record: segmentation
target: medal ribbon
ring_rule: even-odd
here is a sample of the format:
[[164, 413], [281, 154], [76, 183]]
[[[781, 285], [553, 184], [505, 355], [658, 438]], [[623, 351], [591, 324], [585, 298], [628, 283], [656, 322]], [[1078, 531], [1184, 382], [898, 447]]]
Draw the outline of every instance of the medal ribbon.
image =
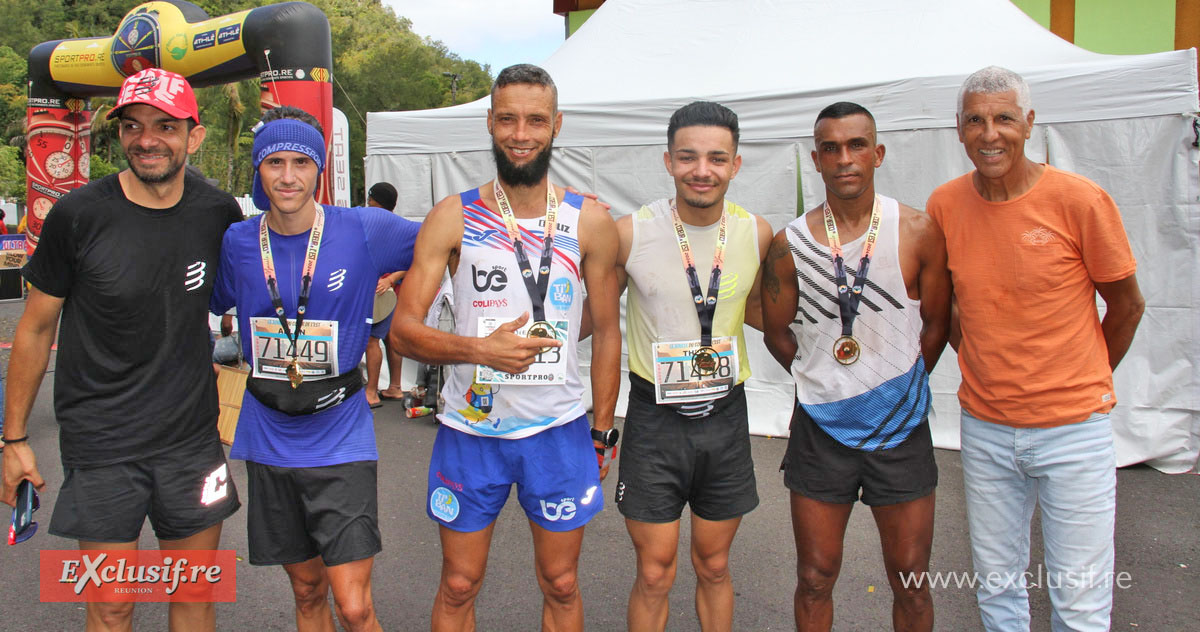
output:
[[298, 301], [295, 336], [292, 335], [286, 316], [278, 285], [270, 242], [266, 216], [261, 220], [259, 233], [260, 251], [266, 283], [276, 315], [291, 346], [290, 352], [293, 360], [297, 360], [297, 345], [303, 322], [319, 252], [324, 220], [323, 206], [317, 204], [314, 222], [310, 232], [309, 242], [302, 271], [301, 288]]
[[702, 292], [696, 267], [685, 228], [678, 214], [676, 203], [672, 201], [671, 206], [672, 218], [681, 256], [700, 322], [701, 332], [701, 347], [712, 346], [712, 325], [716, 310], [724, 257], [728, 234], [728, 215], [723, 209], [721, 217], [717, 243], [714, 251], [709, 283], [706, 297]]
[[870, 260], [876, 243], [881, 222], [881, 205], [878, 195], [874, 201], [868, 229], [854, 285], [850, 286], [848, 282], [841, 245], [835, 220], [827, 201], [823, 208], [824, 223], [830, 247], [834, 270], [843, 336], [851, 336], [854, 321], [857, 315], [863, 288], [866, 283]]
[[497, 178], [494, 182], [494, 194], [509, 235], [524, 282], [532, 304], [534, 322], [546, 320], [544, 304], [548, 288], [548, 281], [553, 255], [553, 243], [555, 234], [558, 203], [552, 184], [547, 183], [547, 200], [545, 218], [545, 226], [539, 270], [535, 278], [529, 259], [526, 253], [513, 210]]

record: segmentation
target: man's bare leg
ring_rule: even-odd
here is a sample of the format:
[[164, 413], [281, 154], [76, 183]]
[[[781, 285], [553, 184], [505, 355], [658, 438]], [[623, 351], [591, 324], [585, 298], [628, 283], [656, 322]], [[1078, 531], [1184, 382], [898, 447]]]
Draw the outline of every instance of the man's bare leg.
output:
[[[86, 632], [128, 632], [132, 630], [132, 617], [135, 603], [97, 602], [86, 602]], [[79, 541], [79, 549], [83, 551], [104, 550], [138, 550], [138, 541], [120, 543]]]
[[384, 352], [389, 372], [389, 386], [381, 393], [389, 398], [398, 399], [404, 396], [402, 377], [403, 363], [403, 356], [393, 346], [389, 341], [389, 338], [383, 338]]
[[380, 403], [378, 392], [378, 383], [381, 371], [383, 359], [383, 352], [380, 347], [380, 338], [369, 337], [365, 355], [367, 374], [365, 390], [366, 397], [369, 405], [374, 406]]
[[563, 532], [548, 531], [531, 521], [535, 558], [535, 567], [538, 583], [544, 595], [542, 625], [543, 632], [579, 632], [583, 630], [584, 615], [577, 574], [584, 529], [583, 527]]
[[329, 579], [322, 558], [318, 556], [303, 562], [288, 564], [283, 567], [291, 582], [295, 603], [297, 632], [334, 632], [336, 628], [328, 601]]
[[627, 625], [631, 632], [660, 632], [665, 629], [669, 614], [669, 594], [676, 575], [679, 531], [679, 519], [669, 523], [650, 523], [627, 519], [626, 525], [634, 545], [637, 557], [636, 578], [631, 591], [627, 613]]
[[[174, 632], [212, 632], [215, 628], [215, 604], [208, 602], [170, 602], [168, 609], [169, 631]], [[216, 550], [219, 544], [223, 523], [218, 523], [186, 538], [175, 540], [159, 540], [160, 550]]]
[[734, 604], [734, 593], [728, 565], [730, 548], [741, 521], [740, 517], [722, 521], [709, 521], [692, 514], [691, 558], [697, 577], [695, 607], [703, 632], [729, 632], [732, 628]]
[[817, 501], [793, 492], [791, 496], [791, 513], [797, 556], [797, 571], [798, 581], [794, 599], [796, 627], [799, 632], [816, 631], [827, 632], [832, 628], [833, 614], [832, 592], [838, 577], [842, 560], [844, 532], [853, 507], [852, 503], [839, 504]]
[[326, 567], [326, 571], [333, 594], [338, 618], [347, 632], [381, 632], [382, 629], [376, 618], [371, 588], [371, 574], [373, 566], [373, 557]]
[[495, 522], [480, 531], [462, 533], [443, 526], [439, 527], [443, 556], [441, 576], [432, 611], [432, 631], [437, 632], [467, 632], [475, 629], [475, 616], [474, 603], [480, 589], [486, 569], [489, 548]]
[[[933, 536], [935, 496], [932, 494], [912, 501], [872, 508], [880, 535], [886, 572], [893, 592], [893, 623], [895, 631], [927, 632], [933, 629], [934, 614], [927, 574]], [[902, 578], [921, 579], [919, 584], [911, 582], [906, 586]]]

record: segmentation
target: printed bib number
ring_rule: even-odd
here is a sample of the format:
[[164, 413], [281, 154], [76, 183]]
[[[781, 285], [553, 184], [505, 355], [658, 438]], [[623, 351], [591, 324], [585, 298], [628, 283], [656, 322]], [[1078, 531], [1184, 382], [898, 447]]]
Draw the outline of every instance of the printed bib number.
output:
[[[300, 372], [305, 381], [326, 379], [340, 375], [336, 345], [338, 325], [337, 321], [315, 320], [305, 320], [296, 344], [296, 357], [299, 362]], [[250, 318], [253, 337], [253, 376], [272, 380], [288, 380], [287, 370], [292, 360], [291, 344], [277, 319], [268, 317]], [[289, 319], [289, 327], [295, 328], [295, 319]]]
[[654, 360], [656, 404], [684, 403], [708, 400], [720, 397], [732, 389], [738, 376], [739, 363], [735, 336], [713, 337], [711, 346], [705, 347], [697, 340], [653, 343], [652, 354]]
[[[475, 382], [483, 384], [499, 384], [510, 385], [533, 384], [565, 384], [567, 362], [564, 354], [568, 348], [566, 344], [570, 333], [568, 320], [551, 320], [538, 323], [528, 323], [514, 333], [519, 336], [528, 337], [531, 326], [539, 326], [534, 336], [543, 337], [551, 333], [553, 338], [565, 343], [560, 347], [548, 347], [538, 354], [534, 362], [526, 372], [518, 374], [510, 374], [482, 365], [477, 365]], [[512, 318], [478, 317], [478, 336], [486, 337]]]

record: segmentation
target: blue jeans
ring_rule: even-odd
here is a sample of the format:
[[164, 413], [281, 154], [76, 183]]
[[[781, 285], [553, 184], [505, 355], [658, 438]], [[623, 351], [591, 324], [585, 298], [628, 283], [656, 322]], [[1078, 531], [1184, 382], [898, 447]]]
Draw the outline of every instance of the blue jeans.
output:
[[[1116, 472], [1111, 423], [1107, 414], [1095, 414], [1083, 422], [1050, 428], [1016, 428], [979, 420], [963, 410], [961, 421], [961, 454], [978, 603], [985, 630], [998, 632], [1029, 631], [1028, 586], [1047, 587], [1053, 608], [1052, 630], [1108, 630], [1112, 603]], [[1030, 568], [1030, 524], [1035, 504], [1041, 507], [1046, 567]]]

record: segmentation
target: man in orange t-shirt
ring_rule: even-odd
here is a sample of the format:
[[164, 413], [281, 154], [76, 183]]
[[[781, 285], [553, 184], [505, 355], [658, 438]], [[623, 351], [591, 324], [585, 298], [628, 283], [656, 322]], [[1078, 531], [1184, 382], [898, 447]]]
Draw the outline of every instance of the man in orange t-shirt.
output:
[[[1116, 205], [1106, 192], [1087, 178], [1028, 160], [1023, 150], [1035, 120], [1027, 84], [1018, 74], [993, 66], [968, 76], [960, 92], [957, 121], [959, 136], [976, 170], [938, 187], [926, 208], [944, 231], [957, 311], [957, 326], [952, 325], [951, 341], [959, 355], [962, 459], [972, 551], [982, 620], [987, 630], [1029, 630], [1027, 578], [1043, 576], [1051, 596], [1054, 629], [1108, 630], [1111, 609], [1115, 507], [1115, 460], [1109, 412], [1116, 402], [1111, 373], [1128, 349], [1145, 305], [1135, 277], [1136, 265]], [[1028, 572], [1030, 521], [1035, 503], [1041, 506], [1046, 560], [1045, 574]], [[1107, 305], [1104, 319], [1098, 317], [1096, 291]]]

